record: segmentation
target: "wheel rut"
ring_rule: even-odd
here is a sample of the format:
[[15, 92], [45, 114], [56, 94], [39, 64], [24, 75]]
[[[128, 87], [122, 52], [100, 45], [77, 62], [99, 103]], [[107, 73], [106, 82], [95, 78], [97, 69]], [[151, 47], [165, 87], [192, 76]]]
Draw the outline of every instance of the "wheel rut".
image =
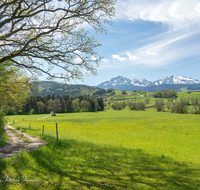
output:
[[[9, 138], [9, 140], [8, 144], [2, 147], [0, 147], [0, 159], [4, 157], [8, 158], [12, 156], [16, 153], [21, 152], [27, 152], [31, 150], [37, 149], [47, 144], [46, 141], [43, 140], [36, 137], [34, 137], [25, 133], [23, 133], [20, 131], [8, 125], [5, 128], [7, 134]], [[25, 137], [26, 140], [25, 141], [21, 140], [21, 139], [11, 132], [13, 130], [22, 137]]]

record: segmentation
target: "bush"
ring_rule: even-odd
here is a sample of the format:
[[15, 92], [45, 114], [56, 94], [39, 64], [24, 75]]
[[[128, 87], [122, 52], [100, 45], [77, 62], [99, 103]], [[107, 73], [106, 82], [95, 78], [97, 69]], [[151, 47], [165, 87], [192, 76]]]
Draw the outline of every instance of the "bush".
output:
[[123, 103], [119, 103], [117, 102], [113, 104], [112, 103], [112, 108], [115, 110], [122, 110], [123, 108]]
[[126, 90], [122, 90], [122, 94], [126, 94]]
[[129, 102], [128, 105], [130, 110], [132, 111], [132, 110], [136, 111], [140, 111], [140, 110], [144, 111], [145, 109], [145, 102], [137, 102], [139, 103], [133, 102]]
[[164, 99], [156, 99], [155, 102], [155, 107], [157, 110], [158, 111], [162, 111], [164, 107], [163, 100]]
[[194, 106], [195, 111], [192, 113], [196, 114], [200, 114], [200, 103]]
[[56, 114], [53, 110], [50, 114], [52, 116], [56, 116]]
[[145, 111], [145, 102], [138, 102], [137, 105], [137, 110], [140, 110]]
[[171, 110], [172, 113], [188, 113], [187, 108], [187, 103], [185, 99], [183, 98], [181, 98], [181, 100], [179, 102], [173, 103]]
[[148, 105], [149, 104], [151, 100], [149, 99], [151, 98], [146, 98], [145, 101]]
[[35, 113], [33, 108], [32, 110], [31, 108], [30, 114], [34, 114]]
[[128, 106], [131, 111], [134, 110], [134, 111], [137, 110], [137, 103], [135, 102], [130, 102], [129, 101]]
[[5, 130], [4, 126], [5, 120], [4, 119], [5, 113], [1, 112], [0, 113], [0, 141], [3, 141], [5, 137]]

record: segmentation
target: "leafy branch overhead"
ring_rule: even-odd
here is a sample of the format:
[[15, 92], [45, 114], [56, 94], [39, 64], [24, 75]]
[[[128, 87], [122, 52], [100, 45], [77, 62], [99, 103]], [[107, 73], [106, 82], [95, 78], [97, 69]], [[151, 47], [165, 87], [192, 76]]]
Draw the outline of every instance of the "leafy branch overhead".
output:
[[[51, 78], [60, 78], [68, 80], [77, 78], [81, 79], [85, 73], [90, 72], [96, 75], [96, 67], [101, 59], [101, 57], [93, 50], [101, 45], [96, 40], [94, 36], [90, 36], [88, 32], [82, 27], [86, 26], [93, 27], [96, 32], [105, 32], [106, 30], [104, 26], [106, 23], [110, 23], [110, 19], [113, 18], [115, 12], [114, 5], [116, 0], [100, 0], [96, 1], [92, 0], [35, 0], [2, 0], [0, 3], [0, 62], [1, 66], [5, 61], [12, 61], [14, 65], [20, 68], [24, 68], [33, 74], [44, 73]], [[53, 73], [52, 68], [59, 68], [59, 73]]]

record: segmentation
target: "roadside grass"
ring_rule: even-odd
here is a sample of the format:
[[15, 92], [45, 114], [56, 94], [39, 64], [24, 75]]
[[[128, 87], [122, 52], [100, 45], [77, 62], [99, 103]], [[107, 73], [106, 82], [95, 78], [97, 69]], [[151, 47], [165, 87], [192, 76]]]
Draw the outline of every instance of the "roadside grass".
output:
[[18, 137], [18, 138], [26, 143], [30, 142], [29, 141], [29, 139], [25, 137], [21, 134], [12, 129], [7, 127], [7, 129], [11, 131], [14, 135]]
[[[0, 182], [0, 188], [5, 189], [107, 189], [151, 189], [198, 190], [200, 187], [200, 151], [199, 147], [200, 141], [199, 137], [200, 131], [200, 119], [199, 115], [184, 114], [176, 114], [168, 112], [158, 112], [154, 109], [149, 109], [145, 111], [129, 111], [126, 109], [120, 111], [109, 110], [101, 112], [89, 113], [79, 113], [59, 114], [55, 117], [49, 117], [43, 120], [34, 120], [38, 117], [24, 116], [6, 116], [7, 119], [15, 121], [13, 126], [18, 129], [29, 134], [43, 139], [47, 141], [47, 145], [39, 149], [26, 153], [20, 153], [9, 159], [0, 159], [0, 180], [4, 180], [7, 175], [9, 179], [20, 178], [22, 183], [15, 182], [11, 183]], [[56, 134], [55, 123], [58, 123], [59, 139], [59, 144], [56, 140]], [[40, 180], [37, 182], [24, 182], [25, 175], [30, 180]], [[40, 135], [44, 124], [44, 136]], [[29, 131], [29, 123], [31, 120], [31, 128]], [[40, 115], [41, 119], [46, 115]]]
[[[20, 153], [10, 159], [0, 159], [0, 178], [2, 181], [0, 184], [0, 189], [79, 189], [77, 190], [86, 189], [170, 189], [179, 190], [198, 189], [200, 186], [200, 181], [199, 170], [191, 164], [183, 162], [179, 162], [169, 157], [163, 156], [165, 155], [158, 156], [148, 153], [141, 149], [135, 149], [111, 146], [112, 145], [104, 146], [95, 144], [90, 142], [86, 142], [73, 139], [61, 139], [57, 145], [55, 137], [46, 135], [44, 138], [48, 143], [46, 146], [28, 153]], [[17, 180], [21, 180], [21, 182], [12, 182], [13, 179]], [[11, 182], [3, 182], [6, 178]]]
[[1, 141], [0, 142], [0, 147], [3, 146], [4, 146], [9, 142], [9, 138], [7, 134], [5, 133], [3, 136]]
[[145, 111], [129, 111], [128, 108], [120, 111], [108, 110], [101, 112], [88, 113], [90, 112], [80, 113], [59, 114], [55, 117], [49, 117], [43, 120], [33, 121], [31, 123], [31, 130], [29, 130], [29, 121], [21, 121], [21, 117], [25, 118], [27, 116], [9, 116], [11, 119], [15, 118], [16, 122], [13, 126], [19, 130], [20, 130], [34, 136], [40, 137], [43, 125], [44, 125], [44, 134], [56, 137], [56, 129], [55, 124], [58, 123], [59, 139], [76, 139], [101, 145], [121, 146], [125, 148], [142, 149], [151, 154], [153, 154], [169, 156], [180, 161], [200, 163], [200, 151], [199, 147], [200, 141], [199, 137], [200, 131], [200, 119], [199, 115], [189, 114], [179, 114], [168, 112], [158, 112], [154, 109], [148, 109]]

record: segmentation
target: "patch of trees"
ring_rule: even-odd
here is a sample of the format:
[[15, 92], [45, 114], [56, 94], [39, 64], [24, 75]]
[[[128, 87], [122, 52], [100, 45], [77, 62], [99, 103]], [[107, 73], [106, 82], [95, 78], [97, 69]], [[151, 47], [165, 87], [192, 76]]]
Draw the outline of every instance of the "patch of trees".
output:
[[[39, 82], [33, 82], [33, 85], [35, 85], [37, 90], [40, 92], [38, 92], [32, 91], [32, 94], [36, 95], [40, 95], [44, 96], [49, 94], [52, 95], [54, 94], [56, 97], [59, 93], [60, 96], [68, 95], [71, 97], [75, 97], [81, 95], [86, 96], [91, 94], [95, 91], [102, 91], [99, 88], [85, 85], [72, 85], [49, 81], [43, 81]], [[105, 91], [104, 93], [104, 95], [106, 91], [106, 90], [102, 90]], [[98, 92], [97, 93], [98, 95]]]
[[146, 91], [143, 91], [139, 89], [138, 92], [140, 94], [146, 94]]
[[126, 105], [125, 101], [121, 102], [116, 102], [112, 104], [112, 108], [115, 110], [121, 110], [125, 108], [126, 106]]
[[[166, 104], [166, 108], [172, 112], [173, 113], [179, 113], [183, 114], [185, 113], [189, 113], [188, 108], [189, 105], [192, 105], [193, 107], [193, 109], [189, 112], [192, 114], [200, 114], [200, 97], [196, 96], [197, 97], [188, 97], [186, 98], [182, 97], [179, 101], [175, 101], [175, 99], [171, 98], [169, 98]], [[165, 110], [164, 107], [163, 99], [156, 99], [155, 103], [155, 107], [157, 110], [158, 111], [163, 111]]]
[[7, 113], [7, 115], [20, 114], [48, 114], [52, 112], [53, 113], [62, 113], [83, 112], [87, 112], [102, 111], [104, 110], [104, 106], [103, 99], [101, 98], [93, 98], [86, 96], [81, 96], [75, 97], [73, 98], [66, 95], [62, 97], [61, 98], [58, 94], [56, 97], [54, 95], [40, 96], [30, 95], [30, 96], [26, 98], [26, 102], [21, 110], [15, 110], [14, 108], [10, 107], [9, 111], [5, 113]]
[[145, 102], [128, 102], [128, 106], [131, 111], [133, 110], [136, 111], [145, 111]]
[[160, 90], [154, 93], [153, 97], [156, 98], [176, 98], [177, 97], [177, 93], [173, 90], [169, 89], [171, 90], [167, 90], [161, 91]]
[[126, 94], [126, 90], [122, 90], [122, 94]]

